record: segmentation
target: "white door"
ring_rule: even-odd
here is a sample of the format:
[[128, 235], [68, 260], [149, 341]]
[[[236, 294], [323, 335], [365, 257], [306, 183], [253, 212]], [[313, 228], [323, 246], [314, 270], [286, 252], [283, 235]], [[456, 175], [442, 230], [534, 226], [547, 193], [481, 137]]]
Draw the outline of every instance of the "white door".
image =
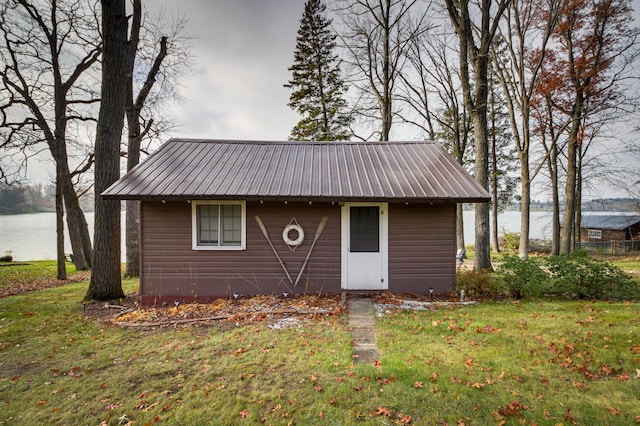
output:
[[342, 288], [346, 290], [383, 290], [388, 289], [388, 240], [387, 236], [388, 232], [387, 203], [346, 203], [342, 208]]

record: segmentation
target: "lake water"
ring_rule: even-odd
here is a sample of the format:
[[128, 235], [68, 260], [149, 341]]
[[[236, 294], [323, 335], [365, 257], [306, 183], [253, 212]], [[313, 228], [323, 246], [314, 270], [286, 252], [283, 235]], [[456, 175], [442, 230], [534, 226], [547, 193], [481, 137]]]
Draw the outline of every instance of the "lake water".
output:
[[[11, 250], [15, 260], [21, 261], [28, 260], [39, 260], [56, 259], [55, 213], [37, 213], [35, 214], [7, 215], [0, 215], [0, 255], [4, 255], [6, 250]], [[530, 238], [535, 239], [549, 239], [551, 235], [551, 212], [532, 212], [530, 220]], [[520, 232], [520, 213], [516, 211], [507, 211], [499, 215], [499, 228], [501, 235], [503, 230], [507, 232]], [[466, 244], [474, 244], [474, 211], [464, 211], [464, 231]], [[89, 224], [90, 232], [93, 236], [93, 229], [94, 213], [86, 213], [86, 218]], [[122, 246], [123, 260], [125, 251], [124, 236], [124, 212], [122, 218]], [[70, 253], [71, 249], [68, 237], [65, 237], [65, 252]]]
[[[47, 260], [56, 258], [56, 233], [55, 228], [56, 217], [55, 213], [36, 213], [34, 214], [0, 215], [0, 255], [4, 255], [6, 250], [11, 250], [14, 260], [18, 261], [31, 260]], [[93, 236], [94, 213], [85, 213], [91, 236]], [[66, 234], [65, 239], [65, 253], [71, 253], [71, 245]], [[122, 251], [124, 259], [124, 211], [122, 217]], [[65, 220], [65, 233], [66, 231], [66, 218]]]

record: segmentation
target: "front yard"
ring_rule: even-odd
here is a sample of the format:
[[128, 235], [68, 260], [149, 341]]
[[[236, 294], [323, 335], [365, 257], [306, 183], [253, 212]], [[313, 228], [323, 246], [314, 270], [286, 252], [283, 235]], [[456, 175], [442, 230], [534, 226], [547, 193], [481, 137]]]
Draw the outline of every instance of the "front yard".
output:
[[[383, 310], [377, 320], [378, 344], [383, 357], [374, 365], [354, 364], [345, 314], [301, 316], [288, 327], [270, 327], [272, 321], [221, 320], [211, 324], [164, 327], [124, 328], [84, 316], [81, 301], [88, 283], [84, 282], [0, 298], [0, 424], [343, 424], [599, 424], [626, 425], [640, 422], [640, 307], [639, 303], [581, 301], [487, 302], [472, 306], [424, 311]], [[125, 291], [134, 291], [138, 282], [127, 281]]]

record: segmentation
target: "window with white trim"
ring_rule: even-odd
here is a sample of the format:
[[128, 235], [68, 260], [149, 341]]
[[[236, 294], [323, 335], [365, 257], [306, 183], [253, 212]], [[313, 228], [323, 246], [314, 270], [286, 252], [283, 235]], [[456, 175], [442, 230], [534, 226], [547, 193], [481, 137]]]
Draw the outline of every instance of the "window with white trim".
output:
[[588, 229], [588, 238], [595, 239], [601, 239], [602, 237], [602, 230], [592, 229]]
[[245, 247], [245, 203], [241, 201], [233, 202], [213, 201], [195, 202], [192, 202], [192, 244], [194, 250], [243, 250]]

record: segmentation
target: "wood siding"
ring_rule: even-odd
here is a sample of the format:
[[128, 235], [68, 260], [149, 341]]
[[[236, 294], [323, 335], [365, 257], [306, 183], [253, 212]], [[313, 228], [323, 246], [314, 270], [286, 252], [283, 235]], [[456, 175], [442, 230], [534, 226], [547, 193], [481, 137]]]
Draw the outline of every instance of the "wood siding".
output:
[[[583, 242], [600, 242], [613, 241], [636, 240], [640, 239], [640, 223], [637, 223], [624, 230], [613, 230], [594, 228], [581, 228], [580, 239]], [[602, 238], [589, 238], [588, 233], [590, 229], [602, 230]]]
[[[247, 202], [246, 207], [246, 250], [192, 250], [192, 205], [186, 202], [156, 202], [146, 201], [142, 203], [141, 272], [141, 291], [144, 303], [158, 303], [164, 301], [201, 299], [205, 300], [220, 297], [230, 297], [235, 291], [242, 295], [297, 293], [335, 293], [341, 291], [341, 218], [339, 204], [323, 203], [269, 203]], [[428, 294], [431, 287], [437, 293], [444, 293], [455, 286], [455, 208], [453, 204], [419, 205], [389, 204], [389, 292]], [[297, 286], [291, 285], [255, 220], [256, 215], [261, 218], [277, 251], [294, 281], [302, 266], [322, 217], [327, 216], [328, 220], [321, 236], [316, 244], [306, 268]], [[294, 216], [305, 232], [304, 243], [292, 252], [282, 239], [282, 231]]]
[[455, 204], [437, 205], [406, 205], [389, 204], [389, 290], [398, 293], [406, 293], [429, 294], [429, 288], [433, 288], [436, 293], [443, 293], [455, 287]]
[[[227, 297], [236, 292], [242, 295], [294, 293], [340, 292], [340, 209], [338, 205], [324, 204], [274, 204], [246, 203], [246, 250], [240, 251], [208, 250], [192, 250], [192, 206], [186, 202], [142, 202], [142, 258], [141, 293], [147, 303], [157, 300]], [[261, 218], [278, 253], [284, 262], [291, 277], [295, 281], [313, 240], [318, 226], [323, 216], [328, 216], [328, 220], [299, 282], [295, 288], [290, 283], [255, 220], [256, 215]], [[304, 243], [292, 252], [282, 239], [282, 231], [294, 216], [305, 231]]]
[[627, 236], [627, 232], [624, 230], [602, 230], [596, 229], [602, 232], [602, 238], [589, 238], [588, 233], [590, 229], [595, 229], [597, 228], [581, 228], [581, 242], [606, 242], [615, 240], [616, 241], [620, 241], [628, 239]]

